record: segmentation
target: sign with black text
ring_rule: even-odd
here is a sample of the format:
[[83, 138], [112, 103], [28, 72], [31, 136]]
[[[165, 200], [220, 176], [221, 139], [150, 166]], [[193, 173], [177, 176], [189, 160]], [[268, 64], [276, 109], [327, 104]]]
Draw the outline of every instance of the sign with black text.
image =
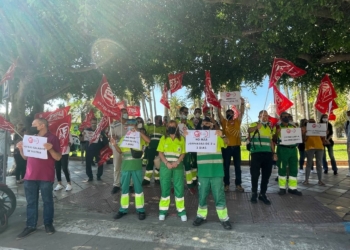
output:
[[23, 140], [23, 153], [26, 157], [30, 157], [42, 159], [48, 159], [48, 155], [47, 151], [44, 147], [44, 144], [47, 143], [47, 137], [34, 136], [28, 135], [24, 135]]
[[128, 131], [124, 137], [124, 138], [120, 146], [121, 147], [128, 148], [132, 148], [138, 150], [140, 149], [140, 132], [136, 131]]
[[187, 130], [186, 141], [186, 152], [203, 152], [212, 153], [216, 152], [217, 148], [217, 138], [216, 131], [214, 130]]
[[302, 139], [301, 128], [284, 128], [282, 129], [281, 130], [281, 144], [284, 145], [290, 145], [300, 143], [302, 143]]
[[306, 131], [307, 129], [306, 135], [309, 136], [326, 136], [327, 128], [327, 124], [325, 123], [307, 123], [307, 126]]

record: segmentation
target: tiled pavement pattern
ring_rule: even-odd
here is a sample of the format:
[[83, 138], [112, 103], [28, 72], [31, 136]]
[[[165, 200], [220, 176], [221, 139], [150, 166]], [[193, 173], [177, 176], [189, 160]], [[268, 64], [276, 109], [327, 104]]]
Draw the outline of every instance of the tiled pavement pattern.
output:
[[[272, 202], [272, 206], [267, 206], [260, 202], [254, 205], [249, 202], [251, 189], [249, 167], [245, 166], [242, 167], [242, 185], [245, 189], [245, 193], [236, 192], [234, 186], [234, 173], [233, 166], [231, 166], [231, 191], [226, 193], [227, 203], [229, 214], [233, 221], [241, 223], [324, 223], [333, 222], [350, 221], [350, 177], [345, 177], [348, 170], [348, 166], [340, 166], [337, 177], [333, 175], [331, 170], [328, 175], [323, 175], [323, 180], [327, 185], [323, 187], [317, 185], [317, 175], [312, 173], [309, 181], [310, 185], [305, 186], [301, 183], [305, 177], [302, 173], [299, 177], [299, 185], [298, 189], [304, 193], [302, 197], [293, 196], [288, 194], [281, 197], [277, 193], [279, 188], [275, 179], [277, 175], [277, 169], [274, 169], [270, 181], [268, 191], [268, 196]], [[86, 179], [85, 169], [85, 165], [78, 161], [70, 161], [69, 166], [71, 175], [73, 190], [69, 192], [62, 190], [54, 192], [56, 206], [69, 206], [76, 207], [80, 209], [105, 213], [113, 213], [118, 210], [120, 195], [111, 195], [110, 192], [112, 188], [113, 178], [113, 165], [105, 165], [105, 170], [101, 181], [95, 180], [91, 183], [82, 182]], [[158, 212], [158, 204], [160, 196], [160, 188], [152, 183], [151, 186], [144, 188], [147, 215], [157, 216]], [[185, 205], [189, 218], [194, 218], [196, 213], [198, 202], [197, 195], [192, 195], [185, 188]], [[25, 199], [23, 193], [23, 185], [19, 184], [15, 184], [15, 177], [11, 176], [7, 178], [7, 183], [14, 191], [17, 194], [19, 207], [25, 205]], [[213, 198], [209, 196], [209, 206], [208, 219], [213, 220], [217, 220]], [[169, 213], [170, 216], [176, 216], [176, 213], [173, 196]], [[131, 197], [130, 213], [134, 213], [133, 202], [135, 198]], [[63, 185], [65, 185], [65, 178], [62, 172]], [[96, 173], [96, 167], [93, 167], [93, 172]]]

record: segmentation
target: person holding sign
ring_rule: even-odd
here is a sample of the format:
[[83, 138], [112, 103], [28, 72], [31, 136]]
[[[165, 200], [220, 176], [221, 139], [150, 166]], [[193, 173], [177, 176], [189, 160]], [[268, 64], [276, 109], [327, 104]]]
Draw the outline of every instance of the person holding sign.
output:
[[[286, 112], [282, 112], [280, 116], [281, 123], [277, 128], [274, 137], [274, 141], [277, 141], [277, 154], [278, 160], [277, 159], [278, 172], [278, 181], [280, 190], [278, 193], [280, 196], [286, 194], [287, 185], [288, 187], [288, 193], [301, 196], [303, 194], [297, 190], [298, 160], [297, 143], [287, 144], [282, 140], [281, 135], [281, 129], [290, 133], [296, 129], [296, 126], [289, 123], [289, 114]], [[289, 168], [289, 173], [288, 184], [287, 183], [287, 168]]]
[[333, 133], [333, 127], [331, 123], [329, 123], [327, 114], [323, 114], [320, 119], [320, 123], [326, 123], [327, 125], [327, 132], [324, 142], [324, 146], [323, 165], [324, 173], [327, 174], [328, 174], [328, 165], [326, 157], [326, 151], [328, 151], [328, 155], [330, 159], [332, 168], [334, 175], [335, 175], [339, 174], [337, 172], [338, 170], [333, 150], [334, 142], [332, 139]]
[[46, 160], [24, 155], [23, 146], [23, 141], [16, 144], [24, 160], [27, 160], [27, 167], [24, 179], [24, 188], [27, 204], [27, 214], [26, 227], [17, 237], [17, 239], [21, 239], [35, 232], [38, 218], [38, 213], [39, 191], [40, 191], [42, 197], [44, 210], [43, 211], [43, 220], [47, 234], [52, 234], [56, 231], [53, 225], [54, 210], [53, 193], [53, 186], [55, 178], [55, 161], [59, 161], [62, 158], [59, 139], [48, 130], [48, 121], [42, 118], [38, 118], [33, 121], [29, 133], [29, 134], [36, 135], [27, 139], [31, 141], [36, 139], [32, 137], [44, 137], [48, 141], [42, 145], [47, 152]]
[[244, 188], [241, 186], [242, 182], [241, 161], [241, 132], [240, 128], [245, 109], [245, 102], [243, 98], [240, 98], [241, 102], [240, 111], [240, 115], [236, 118], [234, 118], [234, 112], [230, 109], [226, 110], [226, 117], [222, 117], [221, 108], [218, 109], [218, 112], [223, 131], [225, 137], [228, 141], [227, 148], [222, 149], [222, 155], [224, 163], [224, 172], [225, 174], [224, 179], [225, 187], [225, 191], [229, 191], [230, 181], [230, 172], [231, 156], [233, 159], [235, 170], [235, 182], [236, 190], [240, 192], [244, 192]]
[[[211, 189], [215, 203], [218, 216], [224, 228], [228, 230], [232, 228], [229, 219], [227, 211], [225, 194], [224, 189], [224, 184], [222, 180], [224, 176], [223, 165], [223, 161], [221, 151], [221, 149], [226, 147], [224, 140], [220, 137], [222, 133], [220, 130], [217, 130], [217, 145], [216, 152], [210, 153], [197, 153], [198, 174], [198, 178], [199, 202], [197, 213], [197, 217], [193, 223], [194, 226], [199, 226], [206, 221], [208, 211], [207, 206], [207, 198]], [[202, 130], [212, 130], [214, 125], [209, 117], [205, 117], [202, 122]]]
[[175, 202], [178, 214], [183, 222], [187, 221], [184, 200], [184, 168], [182, 162], [185, 156], [185, 140], [183, 136], [181, 136], [178, 128], [177, 121], [171, 120], [168, 124], [167, 130], [167, 134], [161, 137], [157, 150], [161, 159], [160, 172], [161, 198], [159, 204], [159, 220], [164, 221], [168, 211], [170, 203], [171, 181], [173, 181], [174, 188], [175, 194]]
[[[305, 150], [307, 158], [307, 164], [305, 172], [305, 180], [302, 184], [307, 185], [309, 184], [308, 180], [310, 175], [311, 168], [313, 164], [313, 159], [315, 155], [316, 161], [316, 166], [318, 178], [318, 185], [322, 186], [326, 185], [322, 182], [322, 162], [324, 151], [324, 146], [323, 148], [324, 141], [324, 137], [322, 136], [307, 136], [307, 123], [306, 126], [302, 127], [302, 130], [303, 140], [305, 143]], [[315, 119], [311, 118], [308, 122], [310, 124], [316, 124]]]
[[[275, 152], [275, 148], [274, 144], [272, 140], [273, 133], [273, 129], [270, 125], [268, 119], [268, 114], [266, 110], [259, 111], [259, 121], [254, 123], [250, 124], [248, 131], [250, 135], [251, 149], [250, 148], [251, 156], [251, 166], [250, 170], [251, 174], [252, 191], [251, 202], [256, 205], [257, 201], [257, 198], [267, 205], [271, 204], [270, 200], [266, 196], [267, 187], [272, 170], [272, 162], [273, 160], [277, 161], [277, 155]], [[260, 168], [261, 170], [261, 178], [260, 193], [258, 197], [257, 190], [258, 182], [260, 174]]]
[[[149, 137], [142, 132], [140, 132], [140, 145], [138, 149], [130, 148], [122, 146], [127, 134], [121, 138], [117, 146], [116, 140], [112, 137], [110, 138], [110, 142], [117, 152], [122, 155], [121, 174], [121, 195], [120, 202], [121, 206], [118, 213], [114, 217], [114, 219], [119, 219], [126, 215], [128, 211], [129, 203], [129, 192], [130, 178], [132, 178], [134, 184], [135, 198], [135, 204], [138, 215], [139, 220], [143, 220], [146, 218], [144, 206], [144, 197], [142, 185], [142, 161], [143, 149], [150, 141]], [[130, 132], [136, 132], [136, 126], [135, 126]]]

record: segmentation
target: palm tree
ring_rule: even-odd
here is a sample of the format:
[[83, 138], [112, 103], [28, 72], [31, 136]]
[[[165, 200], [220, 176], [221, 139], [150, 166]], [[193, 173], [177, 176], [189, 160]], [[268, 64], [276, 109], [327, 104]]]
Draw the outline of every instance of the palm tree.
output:
[[172, 95], [169, 100], [170, 108], [170, 118], [173, 119], [179, 115], [178, 110], [179, 112], [180, 107], [185, 106], [186, 106], [186, 102], [185, 99], [181, 98], [176, 95]]

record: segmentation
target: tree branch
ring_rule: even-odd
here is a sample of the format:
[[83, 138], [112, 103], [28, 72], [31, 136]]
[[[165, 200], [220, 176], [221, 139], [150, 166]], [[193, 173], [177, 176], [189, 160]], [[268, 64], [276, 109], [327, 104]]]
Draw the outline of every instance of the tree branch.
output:
[[[319, 59], [318, 58], [317, 64], [325, 64], [337, 62], [344, 61], [350, 61], [350, 53], [346, 54], [338, 54], [325, 56]], [[311, 62], [313, 58], [312, 57], [311, 55], [307, 54], [302, 54], [297, 57], [303, 59], [309, 62]]]

